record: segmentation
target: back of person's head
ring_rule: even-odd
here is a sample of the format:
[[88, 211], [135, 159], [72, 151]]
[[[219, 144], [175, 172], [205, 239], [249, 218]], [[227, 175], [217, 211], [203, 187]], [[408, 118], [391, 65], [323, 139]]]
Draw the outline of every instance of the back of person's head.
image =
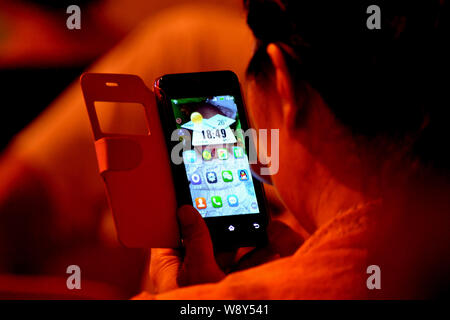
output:
[[[450, 153], [446, 151], [450, 135], [448, 113], [449, 102], [448, 53], [446, 46], [449, 36], [447, 29], [448, 4], [444, 0], [392, 1], [249, 0], [244, 0], [248, 13], [248, 23], [258, 41], [256, 51], [248, 67], [248, 75], [256, 78], [261, 85], [269, 83], [273, 69], [270, 58], [265, 51], [269, 43], [278, 44], [284, 54], [292, 80], [299, 87], [306, 82], [319, 92], [338, 120], [356, 136], [371, 139], [383, 137], [390, 141], [409, 147], [412, 155], [435, 167], [450, 169]], [[381, 29], [368, 29], [366, 22], [371, 15], [366, 9], [375, 3], [381, 10]]]

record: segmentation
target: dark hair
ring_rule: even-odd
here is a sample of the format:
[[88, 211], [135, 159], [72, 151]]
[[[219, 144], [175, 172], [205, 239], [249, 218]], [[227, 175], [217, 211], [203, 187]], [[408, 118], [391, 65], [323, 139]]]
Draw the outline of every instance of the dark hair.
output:
[[[392, 0], [384, 1], [256, 0], [244, 0], [248, 14], [247, 21], [259, 44], [248, 67], [247, 74], [261, 80], [267, 80], [271, 76], [273, 67], [265, 49], [269, 43], [278, 43], [284, 53], [291, 76], [296, 83], [307, 82], [321, 94], [339, 121], [350, 129], [353, 134], [370, 138], [385, 136], [393, 140], [410, 139], [412, 152], [423, 160], [439, 167], [450, 167], [450, 158], [446, 149], [450, 137], [448, 116], [449, 98], [448, 50], [446, 42], [450, 39], [447, 30], [448, 7], [444, 0], [398, 1]], [[381, 8], [381, 29], [370, 30], [365, 24], [370, 15], [366, 11], [369, 6], [374, 4]]]

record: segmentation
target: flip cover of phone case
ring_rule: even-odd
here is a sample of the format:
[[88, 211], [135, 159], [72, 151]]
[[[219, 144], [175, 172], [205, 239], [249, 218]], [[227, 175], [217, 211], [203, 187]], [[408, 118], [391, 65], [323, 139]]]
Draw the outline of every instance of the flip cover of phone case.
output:
[[[179, 233], [176, 215], [176, 200], [172, 180], [170, 165], [157, 107], [150, 100], [155, 98], [138, 76], [121, 74], [106, 74], [84, 73], [81, 78], [81, 85], [94, 135], [95, 145], [100, 173], [104, 180], [120, 241], [127, 247], [144, 248], [157, 247], [176, 248], [179, 244]], [[142, 104], [144, 108], [149, 131], [149, 135], [139, 135], [104, 133], [101, 130], [94, 104], [96, 102], [130, 102]]]

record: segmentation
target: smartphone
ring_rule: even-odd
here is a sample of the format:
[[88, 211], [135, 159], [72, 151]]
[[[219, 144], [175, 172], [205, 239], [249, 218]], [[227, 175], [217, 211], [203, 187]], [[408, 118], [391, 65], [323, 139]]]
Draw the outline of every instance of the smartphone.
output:
[[163, 75], [154, 82], [154, 90], [168, 149], [176, 198], [179, 205], [190, 204], [196, 208], [207, 224], [215, 248], [228, 248], [262, 246], [267, 242], [266, 229], [268, 218], [262, 184], [252, 176], [249, 160], [249, 150], [252, 140], [244, 138], [248, 125], [238, 77], [231, 71], [207, 72]]

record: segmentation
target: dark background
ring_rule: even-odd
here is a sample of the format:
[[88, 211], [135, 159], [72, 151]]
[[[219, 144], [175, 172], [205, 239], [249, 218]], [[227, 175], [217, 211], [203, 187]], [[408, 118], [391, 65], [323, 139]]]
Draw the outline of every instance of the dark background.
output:
[[[16, 0], [0, 3], [0, 90], [1, 94], [0, 139], [0, 152], [4, 150], [12, 138], [25, 127], [37, 116], [73, 81], [94, 61], [110, 48], [119, 40], [122, 34], [116, 32], [109, 35], [100, 32], [98, 26], [92, 26], [89, 37], [87, 30], [66, 30], [66, 20], [69, 15], [65, 12], [68, 6], [74, 4], [80, 6], [82, 15], [82, 29], [86, 29], [87, 24], [92, 25], [90, 18], [92, 7], [101, 2], [94, 0]], [[28, 23], [33, 26], [36, 33], [47, 33], [50, 40], [53, 36], [52, 31], [40, 26], [41, 18], [62, 27], [56, 34], [60, 35], [66, 33], [70, 41], [77, 42], [81, 50], [85, 52], [87, 47], [90, 53], [79, 56], [76, 51], [70, 56], [54, 62], [48, 61], [45, 56], [41, 63], [37, 60], [32, 62], [17, 60], [11, 63], [2, 63], [2, 39], [8, 47], [8, 37], [16, 37], [15, 30], [10, 30], [17, 24]], [[51, 44], [53, 48], [64, 50], [64, 39], [55, 37]], [[47, 43], [37, 43], [35, 52], [40, 52], [41, 47], [45, 47]], [[25, 36], [13, 41], [24, 42], [31, 41]], [[102, 38], [102, 41], [96, 42], [96, 38]], [[19, 36], [24, 34], [18, 31]]]
[[88, 62], [84, 65], [75, 67], [31, 68], [7, 69], [0, 70], [0, 86], [2, 94], [2, 115], [0, 118], [0, 150], [4, 150], [11, 138], [28, 124], [46, 108], [55, 98], [60, 93], [88, 66]]

